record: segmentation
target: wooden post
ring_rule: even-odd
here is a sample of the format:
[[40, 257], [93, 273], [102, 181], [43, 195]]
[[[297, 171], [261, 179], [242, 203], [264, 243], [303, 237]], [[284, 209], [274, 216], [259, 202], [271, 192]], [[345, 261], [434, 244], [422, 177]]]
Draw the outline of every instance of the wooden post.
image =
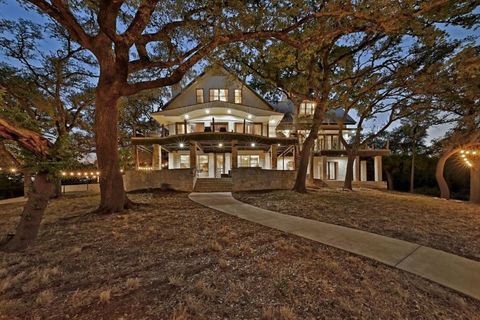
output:
[[234, 169], [238, 168], [238, 156], [237, 141], [235, 140], [233, 141], [232, 142], [232, 148], [231, 159], [231, 163], [232, 169]]
[[154, 144], [153, 146], [152, 165], [153, 169], [156, 170], [161, 170], [162, 168], [162, 163], [161, 146], [157, 144]]
[[215, 121], [213, 116], [212, 119], [212, 132], [215, 132]]
[[375, 156], [374, 159], [374, 165], [375, 181], [381, 181], [383, 180], [382, 173], [382, 156]]
[[243, 132], [245, 135], [246, 131], [246, 119], [244, 119], [243, 122]]
[[326, 156], [322, 156], [321, 159], [322, 159], [321, 162], [322, 178], [323, 180], [327, 180], [327, 158]]
[[139, 157], [138, 146], [136, 145], [134, 145], [134, 156], [135, 166], [135, 170], [139, 170]]
[[277, 156], [278, 146], [277, 144], [273, 144], [272, 146], [271, 144], [271, 169], [273, 170], [277, 170]]
[[266, 128], [266, 136], [269, 137], [269, 125], [267, 121]]
[[294, 153], [293, 151], [294, 157], [294, 170], [296, 170], [298, 169], [299, 161], [300, 160], [299, 157], [299, 147], [296, 143], [294, 146]]
[[312, 182], [314, 179], [314, 167], [315, 149], [314, 144], [312, 147], [310, 159], [309, 176], [309, 178]]
[[184, 123], [184, 134], [187, 134], [187, 121], [185, 118]]
[[191, 141], [189, 142], [190, 146], [190, 168], [192, 169], [196, 169], [196, 161], [197, 159], [196, 154], [197, 144], [195, 141]]
[[360, 181], [360, 158], [361, 157], [357, 156], [354, 161], [354, 172], [353, 181]]

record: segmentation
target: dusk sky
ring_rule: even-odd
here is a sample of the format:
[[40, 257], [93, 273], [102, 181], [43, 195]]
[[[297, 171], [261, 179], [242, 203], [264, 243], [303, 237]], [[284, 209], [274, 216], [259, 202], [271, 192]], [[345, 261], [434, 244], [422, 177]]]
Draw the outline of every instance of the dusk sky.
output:
[[[13, 20], [18, 19], [28, 19], [41, 24], [46, 22], [49, 18], [42, 16], [31, 10], [27, 10], [16, 1], [11, 0], [7, 0], [3, 2], [0, 1], [0, 18], [3, 19]], [[472, 36], [478, 44], [480, 34], [480, 30], [468, 30], [457, 27], [446, 27], [445, 29], [449, 33], [451, 38], [456, 39], [464, 39]], [[443, 136], [448, 127], [443, 125], [439, 126], [429, 128], [429, 139], [435, 139]], [[56, 48], [58, 44], [55, 40], [45, 38], [40, 43], [42, 49], [48, 51]], [[200, 72], [202, 67], [200, 63], [195, 67]], [[0, 56], [3, 61], [7, 59], [0, 51]], [[480, 8], [476, 8], [475, 12], [480, 12]]]

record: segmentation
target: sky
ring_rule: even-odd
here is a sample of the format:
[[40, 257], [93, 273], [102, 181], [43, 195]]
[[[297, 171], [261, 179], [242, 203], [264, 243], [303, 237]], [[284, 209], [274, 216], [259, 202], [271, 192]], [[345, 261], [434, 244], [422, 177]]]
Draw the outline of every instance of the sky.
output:
[[[11, 20], [24, 19], [28, 19], [41, 24], [46, 22], [47, 18], [31, 10], [27, 10], [16, 1], [10, 0], [0, 0], [0, 19], [7, 19]], [[449, 33], [450, 37], [454, 39], [463, 39], [467, 37], [476, 36], [476, 42], [479, 43], [480, 30], [468, 30], [458, 27], [452, 27], [451, 26], [442, 28]], [[428, 131], [429, 137], [429, 141], [439, 138], [444, 135], [448, 127], [443, 125], [430, 128]], [[55, 41], [47, 38], [42, 40], [40, 43], [40, 50], [45, 49], [45, 51], [57, 49], [58, 45]], [[8, 60], [0, 51], [0, 60], [3, 62]], [[476, 13], [480, 13], [480, 6], [475, 11]], [[196, 65], [196, 69], [200, 69], [202, 68]], [[202, 70], [196, 70], [198, 74]]]

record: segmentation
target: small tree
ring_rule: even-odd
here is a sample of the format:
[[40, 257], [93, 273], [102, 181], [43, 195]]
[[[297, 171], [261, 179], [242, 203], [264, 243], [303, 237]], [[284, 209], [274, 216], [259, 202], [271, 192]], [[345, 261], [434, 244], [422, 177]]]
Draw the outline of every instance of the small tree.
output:
[[71, 133], [78, 124], [84, 111], [93, 101], [91, 93], [83, 80], [86, 74], [76, 61], [82, 58], [81, 51], [72, 48], [67, 37], [63, 50], [52, 56], [38, 56], [34, 54], [35, 48], [34, 25], [20, 24], [9, 25], [18, 31], [16, 39], [1, 38], [2, 47], [10, 57], [20, 62], [20, 68], [4, 66], [0, 69], [0, 86], [4, 89], [0, 106], [0, 137], [18, 146], [16, 157], [28, 171], [34, 175], [33, 189], [25, 206], [14, 236], [6, 238], [1, 249], [8, 251], [22, 250], [33, 242], [38, 232], [45, 208], [54, 191], [59, 172], [80, 155], [72, 148]]

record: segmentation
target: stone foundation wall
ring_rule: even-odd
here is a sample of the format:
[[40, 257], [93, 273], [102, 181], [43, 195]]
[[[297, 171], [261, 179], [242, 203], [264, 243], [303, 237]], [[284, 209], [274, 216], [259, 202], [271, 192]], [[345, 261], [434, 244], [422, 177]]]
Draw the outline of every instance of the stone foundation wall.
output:
[[239, 191], [270, 190], [290, 189], [294, 186], [296, 171], [280, 170], [268, 170], [260, 168], [238, 168], [232, 170], [233, 192]]
[[141, 171], [127, 171], [123, 177], [125, 189], [127, 192], [140, 190], [157, 189], [162, 187], [162, 185], [167, 185], [170, 189], [178, 191], [191, 192], [193, 190], [196, 179], [195, 172], [193, 169], [161, 169], [163, 170]]

